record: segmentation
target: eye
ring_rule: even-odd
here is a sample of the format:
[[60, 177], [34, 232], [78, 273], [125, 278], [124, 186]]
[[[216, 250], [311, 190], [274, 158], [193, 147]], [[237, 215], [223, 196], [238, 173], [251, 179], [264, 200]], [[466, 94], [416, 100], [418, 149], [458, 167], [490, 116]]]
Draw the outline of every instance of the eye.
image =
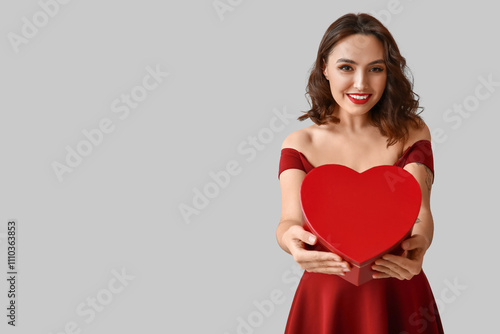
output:
[[374, 67], [370, 70], [373, 72], [383, 72], [384, 70], [383, 68], [379, 67]]
[[348, 71], [352, 70], [352, 67], [348, 65], [342, 65], [338, 67], [340, 70], [344, 71]]

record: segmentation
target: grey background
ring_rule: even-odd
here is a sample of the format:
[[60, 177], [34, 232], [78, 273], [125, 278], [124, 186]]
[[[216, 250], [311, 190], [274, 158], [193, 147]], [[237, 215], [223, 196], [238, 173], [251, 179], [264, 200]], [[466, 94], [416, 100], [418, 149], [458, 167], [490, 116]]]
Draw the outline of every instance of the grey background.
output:
[[[446, 333], [486, 332], [497, 327], [499, 289], [496, 274], [498, 182], [497, 156], [500, 86], [458, 123], [445, 119], [446, 109], [472, 100], [481, 77], [500, 82], [499, 48], [496, 42], [498, 23], [494, 2], [478, 1], [466, 3], [401, 0], [397, 6], [391, 1], [324, 2], [314, 1], [222, 1], [232, 7], [220, 19], [211, 1], [75, 1], [60, 6], [59, 11], [17, 54], [6, 36], [12, 32], [21, 35], [22, 17], [30, 18], [42, 9], [36, 1], [1, 2], [0, 83], [1, 87], [0, 150], [1, 154], [0, 193], [0, 267], [5, 268], [5, 232], [7, 219], [17, 219], [19, 228], [18, 328], [8, 327], [2, 310], [1, 333], [61, 333], [68, 322], [75, 322], [82, 333], [238, 333], [239, 316], [246, 321], [258, 310], [254, 303], [269, 299], [274, 290], [282, 291], [284, 300], [250, 332], [279, 334], [284, 328], [296, 284], [292, 258], [278, 247], [274, 236], [280, 213], [280, 194], [277, 176], [280, 146], [287, 134], [312, 123], [289, 121], [249, 162], [238, 146], [249, 147], [248, 138], [268, 129], [274, 109], [298, 115], [308, 107], [304, 94], [307, 77], [324, 30], [336, 19], [347, 12], [372, 12], [384, 21], [393, 34], [414, 75], [416, 90], [425, 109], [423, 116], [431, 131], [443, 131], [445, 138], [434, 144], [436, 178], [431, 196], [436, 236], [423, 266], [440, 306]], [[50, 165], [55, 161], [64, 162], [67, 144], [73, 148], [84, 138], [82, 130], [96, 128], [103, 118], [111, 119], [116, 128], [60, 183]], [[178, 207], [183, 203], [191, 206], [195, 191], [212, 182], [209, 173], [220, 171], [234, 159], [242, 170], [187, 224]], [[170, 73], [124, 121], [111, 111], [111, 102], [140, 84], [148, 66]], [[134, 277], [90, 323], [75, 311], [78, 305], [106, 289], [116, 269]], [[6, 280], [1, 279], [0, 305], [6, 305]], [[446, 282], [458, 282], [463, 289], [452, 292]]]

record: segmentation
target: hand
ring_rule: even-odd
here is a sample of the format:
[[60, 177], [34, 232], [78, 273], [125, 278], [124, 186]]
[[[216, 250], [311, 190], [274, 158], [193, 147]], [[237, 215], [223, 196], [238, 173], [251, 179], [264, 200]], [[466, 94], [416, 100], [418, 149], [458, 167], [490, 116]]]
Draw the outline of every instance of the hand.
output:
[[302, 226], [298, 225], [293, 225], [283, 234], [282, 239], [283, 242], [293, 256], [295, 261], [299, 264], [301, 268], [309, 272], [329, 274], [345, 275], [345, 272], [350, 271], [350, 267], [349, 263], [345, 261], [338, 255], [332, 252], [328, 252], [309, 250], [305, 249], [305, 244], [314, 245], [317, 241], [315, 235], [304, 230]]
[[400, 280], [409, 280], [421, 272], [424, 255], [429, 246], [427, 239], [421, 235], [416, 234], [405, 240], [401, 245], [404, 251], [404, 253], [400, 256], [389, 254], [384, 255], [382, 258], [375, 261], [375, 265], [372, 266], [372, 269], [380, 272], [372, 275], [373, 278], [385, 278], [392, 277], [397, 278]]

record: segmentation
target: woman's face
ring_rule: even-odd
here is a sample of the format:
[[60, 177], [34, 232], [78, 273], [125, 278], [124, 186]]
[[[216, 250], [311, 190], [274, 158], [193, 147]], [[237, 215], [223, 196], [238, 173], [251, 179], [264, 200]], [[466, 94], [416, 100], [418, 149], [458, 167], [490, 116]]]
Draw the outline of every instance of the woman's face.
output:
[[338, 42], [332, 50], [328, 58], [326, 67], [323, 72], [326, 78], [329, 82], [332, 95], [338, 106], [336, 108], [340, 114], [346, 112], [354, 116], [367, 113], [380, 99], [384, 91], [386, 83], [387, 75], [384, 59], [384, 49], [382, 44], [374, 35], [368, 35], [356, 34], [347, 37]]

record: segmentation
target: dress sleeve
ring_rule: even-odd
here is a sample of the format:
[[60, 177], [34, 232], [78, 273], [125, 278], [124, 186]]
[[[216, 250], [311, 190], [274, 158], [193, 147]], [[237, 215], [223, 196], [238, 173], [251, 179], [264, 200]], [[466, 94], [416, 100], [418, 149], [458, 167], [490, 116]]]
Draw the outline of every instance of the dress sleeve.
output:
[[298, 169], [306, 172], [303, 160], [298, 151], [294, 149], [290, 148], [285, 148], [281, 150], [281, 155], [279, 165], [279, 169], [278, 178], [279, 180], [280, 175], [284, 170], [291, 169]]
[[427, 140], [422, 140], [417, 142], [411, 147], [406, 155], [405, 160], [403, 166], [410, 163], [415, 162], [423, 164], [429, 168], [433, 175], [433, 184], [434, 182], [434, 163], [431, 142]]

